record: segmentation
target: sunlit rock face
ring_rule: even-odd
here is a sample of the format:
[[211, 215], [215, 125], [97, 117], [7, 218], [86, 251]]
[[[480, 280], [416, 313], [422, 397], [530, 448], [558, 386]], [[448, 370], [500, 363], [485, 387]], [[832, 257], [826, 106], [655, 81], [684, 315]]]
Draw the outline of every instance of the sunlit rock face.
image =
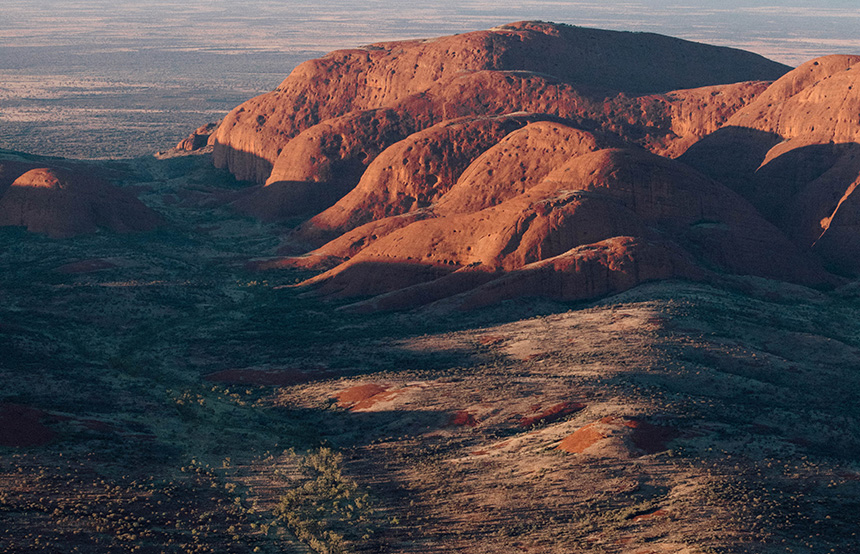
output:
[[39, 168], [28, 171], [16, 179], [0, 198], [0, 226], [21, 226], [32, 232], [42, 233], [54, 238], [66, 238], [94, 232], [101, 228], [117, 232], [134, 232], [151, 230], [163, 223], [162, 218], [127, 191], [120, 189], [92, 176], [61, 169]]
[[235, 108], [214, 135], [216, 164], [260, 185], [233, 206], [259, 219], [302, 221], [285, 238], [282, 253], [306, 255], [269, 263], [325, 270], [304, 284], [329, 297], [364, 299], [360, 309], [394, 309], [439, 302], [449, 306], [475, 306], [529, 294], [572, 300], [609, 294], [648, 280], [671, 278], [719, 280], [726, 275], [752, 275], [818, 286], [832, 286], [840, 281], [821, 266], [843, 273], [856, 273], [858, 216], [853, 195], [860, 173], [856, 56], [829, 56], [792, 69], [748, 53], [646, 34], [600, 31], [546, 23], [522, 22], [485, 31], [430, 40], [387, 43], [333, 53], [298, 67], [277, 89]]
[[[290, 141], [316, 124], [356, 112], [386, 108], [396, 111], [394, 129], [383, 123], [384, 134], [395, 138], [453, 117], [531, 111], [595, 118], [607, 126], [623, 126], [603, 108], [604, 100], [620, 92], [633, 95], [757, 80], [774, 80], [790, 68], [748, 52], [705, 45], [653, 34], [607, 31], [537, 22], [521, 22], [489, 30], [433, 39], [374, 44], [363, 48], [337, 51], [299, 66], [275, 90], [237, 106], [226, 118], [214, 137], [216, 165], [229, 168], [238, 178], [265, 183]], [[343, 143], [326, 141], [320, 152], [350, 158], [350, 141], [347, 136]], [[654, 106], [649, 114], [635, 116], [643, 125], [672, 117], [670, 109]], [[471, 79], [470, 73], [507, 72], [499, 79], [487, 78]], [[363, 152], [367, 164], [373, 152]]]

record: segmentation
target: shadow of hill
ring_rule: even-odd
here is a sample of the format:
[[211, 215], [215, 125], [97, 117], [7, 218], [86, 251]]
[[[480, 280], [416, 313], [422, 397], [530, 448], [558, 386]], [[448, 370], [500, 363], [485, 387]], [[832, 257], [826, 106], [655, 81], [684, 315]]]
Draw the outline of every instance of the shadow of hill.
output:
[[310, 217], [330, 207], [354, 187], [355, 183], [348, 181], [328, 181], [324, 182], [304, 181], [276, 181], [263, 186], [259, 185], [249, 189], [230, 205], [241, 213], [255, 217], [266, 222], [274, 222], [296, 217]]
[[719, 130], [690, 147], [679, 159], [732, 189], [745, 198], [767, 219], [778, 227], [803, 250], [813, 249], [829, 269], [845, 275], [856, 275], [860, 269], [856, 260], [860, 251], [860, 243], [853, 239], [858, 223], [853, 192], [860, 178], [860, 143], [806, 144], [802, 138], [783, 141], [778, 135], [740, 127], [728, 127]]
[[761, 212], [761, 206], [754, 201], [755, 196], [751, 191], [751, 183], [757, 170], [769, 151], [783, 140], [779, 135], [742, 127], [724, 127], [701, 139], [690, 147], [678, 160], [696, 169], [702, 173], [727, 186], [750, 201]]
[[[791, 141], [784, 141], [778, 134], [740, 127], [724, 127], [705, 137], [693, 145], [678, 159], [730, 188], [747, 199], [769, 220], [779, 226], [785, 223], [784, 218], [793, 198], [809, 184], [815, 181], [846, 157], [856, 158], [860, 153], [860, 144], [847, 143], [799, 145], [791, 149]], [[785, 151], [779, 152], [776, 148], [779, 144]]]

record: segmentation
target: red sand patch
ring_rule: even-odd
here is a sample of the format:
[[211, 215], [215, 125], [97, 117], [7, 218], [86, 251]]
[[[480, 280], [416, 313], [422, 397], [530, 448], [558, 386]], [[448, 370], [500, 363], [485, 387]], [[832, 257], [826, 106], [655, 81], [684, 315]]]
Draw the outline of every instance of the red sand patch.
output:
[[473, 414], [466, 411], [458, 411], [452, 415], [449, 422], [447, 426], [462, 426], [475, 427], [478, 423]]
[[340, 392], [336, 396], [339, 406], [353, 410], [369, 409], [377, 403], [390, 399], [396, 396], [399, 390], [390, 390], [386, 387], [378, 384], [371, 383], [369, 384], [355, 386]]
[[328, 378], [334, 376], [335, 372], [328, 371], [306, 372], [294, 369], [271, 370], [253, 369], [230, 369], [208, 374], [202, 378], [207, 381], [229, 384], [242, 384], [266, 386], [286, 386], [300, 384]]
[[593, 423], [579, 429], [572, 434], [564, 438], [557, 448], [570, 453], [581, 453], [589, 447], [607, 437], [594, 427]]
[[580, 453], [600, 440], [608, 436], [598, 429], [599, 425], [631, 429], [629, 437], [634, 446], [648, 454], [665, 451], [669, 442], [679, 437], [680, 433], [675, 429], [671, 427], [651, 423], [635, 418], [625, 418], [610, 416], [606, 416], [595, 422], [581, 428], [561, 441], [558, 448], [571, 453]]
[[523, 417], [518, 424], [523, 427], [528, 427], [540, 423], [552, 423], [566, 416], [584, 409], [587, 405], [577, 402], [564, 402], [553, 406], [533, 416]]
[[23, 447], [45, 445], [55, 438], [55, 432], [41, 423], [41, 420], [47, 416], [44, 411], [29, 407], [13, 404], [1, 404], [0, 409], [0, 446]]
[[84, 273], [88, 273], [117, 267], [116, 264], [102, 259], [96, 258], [94, 259], [84, 260], [65, 264], [54, 269], [57, 273], [71, 274]]
[[499, 335], [485, 335], [478, 338], [478, 342], [482, 345], [487, 346], [500, 344], [506, 340], [506, 337]]

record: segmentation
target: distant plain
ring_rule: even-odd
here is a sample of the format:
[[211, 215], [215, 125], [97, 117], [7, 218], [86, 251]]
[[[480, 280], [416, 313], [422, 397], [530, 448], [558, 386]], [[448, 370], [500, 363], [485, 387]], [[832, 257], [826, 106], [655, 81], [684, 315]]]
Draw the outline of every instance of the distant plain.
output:
[[803, 0], [781, 0], [766, 4], [743, 0], [730, 0], [719, 3], [643, 0], [618, 3], [537, 0], [520, 2], [514, 7], [494, 2], [445, 0], [403, 4], [380, 0], [360, 2], [254, 0], [235, 5], [224, 2], [149, 0], [138, 2], [4, 0], [0, 22], [0, 148], [77, 158], [129, 158], [168, 148], [197, 126], [217, 120], [241, 101], [275, 87], [297, 64], [331, 50], [386, 40], [453, 34], [526, 19], [538, 19], [606, 29], [654, 32], [712, 44], [747, 49], [792, 66], [823, 54], [860, 52], [856, 31], [860, 9], [849, 0], [828, 1], [826, 6]]

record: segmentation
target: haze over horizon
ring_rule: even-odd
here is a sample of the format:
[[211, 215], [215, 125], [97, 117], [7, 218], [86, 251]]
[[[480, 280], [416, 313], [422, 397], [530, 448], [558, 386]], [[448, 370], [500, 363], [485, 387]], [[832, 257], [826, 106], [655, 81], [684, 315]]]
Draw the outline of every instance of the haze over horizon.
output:
[[[597, 28], [659, 33], [694, 41], [749, 50], [792, 66], [818, 56], [835, 53], [860, 53], [860, 39], [856, 35], [860, 9], [850, 0], [831, 1], [826, 8], [805, 0], [783, 0], [764, 5], [746, 0], [728, 0], [717, 7], [700, 0], [690, 2], [642, 0], [604, 5], [596, 2], [527, 0], [514, 7], [478, 0], [462, 2], [443, 0], [407, 6], [384, 0], [358, 2], [253, 0], [240, 5], [219, 1], [154, 0], [130, 2], [44, 0], [36, 5], [28, 0], [4, 1], [0, 40], [0, 147], [74, 157], [128, 157], [166, 148], [196, 126], [218, 118], [245, 99], [275, 87], [298, 63], [335, 49], [388, 40], [431, 37], [477, 30], [520, 20], [537, 19]], [[87, 129], [86, 137], [71, 131]]]

